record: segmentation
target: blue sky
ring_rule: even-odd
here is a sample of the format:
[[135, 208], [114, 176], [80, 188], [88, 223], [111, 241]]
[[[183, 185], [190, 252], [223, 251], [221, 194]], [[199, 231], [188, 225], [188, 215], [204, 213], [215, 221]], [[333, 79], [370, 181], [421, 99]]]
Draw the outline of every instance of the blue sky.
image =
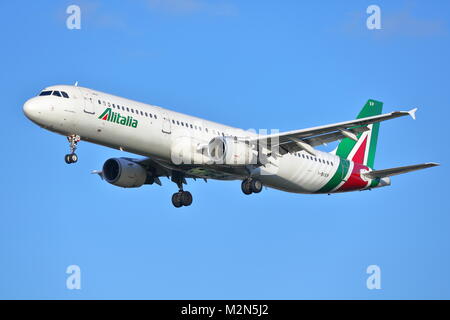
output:
[[[0, 78], [3, 100], [3, 122], [0, 128], [2, 181], [0, 189], [0, 298], [121, 299], [341, 299], [450, 298], [450, 212], [448, 197], [449, 159], [447, 121], [449, 117], [450, 4], [446, 1], [275, 1], [137, 0], [132, 2], [114, 1], [1, 1], [0, 6], [1, 71]], [[385, 102], [384, 111], [419, 107], [416, 121], [404, 118], [382, 123], [375, 165], [377, 169], [433, 161], [443, 166], [394, 178], [391, 188], [337, 195], [295, 195], [269, 189], [249, 198], [241, 193], [239, 182], [190, 182], [187, 189], [194, 194], [193, 206], [175, 210], [169, 201], [177, 186], [163, 179], [163, 187], [151, 186], [126, 191], [105, 183], [89, 172], [100, 168], [105, 160], [125, 153], [81, 142], [78, 152], [80, 163], [68, 166], [62, 160], [68, 149], [65, 138], [42, 130], [24, 117], [21, 105], [47, 85], [72, 84], [76, 81], [88, 87], [243, 128], [290, 130], [353, 119], [369, 97]], [[382, 9], [382, 30], [370, 31], [366, 28], [366, 8], [375, 3]], [[67, 30], [65, 9], [72, 4], [82, 7], [82, 30]], [[73, 263], [81, 267], [82, 290], [67, 290], [65, 269]], [[366, 289], [366, 268], [373, 263], [381, 267], [382, 290]]]

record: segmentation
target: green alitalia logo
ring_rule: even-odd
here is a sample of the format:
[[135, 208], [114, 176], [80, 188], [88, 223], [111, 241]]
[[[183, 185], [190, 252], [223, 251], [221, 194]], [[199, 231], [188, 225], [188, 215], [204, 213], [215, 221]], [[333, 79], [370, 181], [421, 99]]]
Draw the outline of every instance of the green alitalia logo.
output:
[[130, 116], [123, 116], [119, 113], [115, 112], [113, 112], [111, 108], [107, 108], [98, 118], [99, 119], [107, 121], [116, 123], [122, 125], [135, 128], [138, 126], [138, 120], [137, 120]]

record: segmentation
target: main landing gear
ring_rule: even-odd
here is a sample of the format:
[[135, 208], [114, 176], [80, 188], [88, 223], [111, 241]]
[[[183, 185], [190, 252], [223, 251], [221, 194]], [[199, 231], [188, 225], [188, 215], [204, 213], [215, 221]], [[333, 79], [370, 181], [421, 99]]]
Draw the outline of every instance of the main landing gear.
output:
[[70, 146], [70, 154], [65, 155], [65, 162], [68, 164], [75, 163], [78, 161], [78, 157], [75, 153], [75, 151], [77, 148], [77, 144], [80, 140], [81, 139], [80, 136], [76, 135], [71, 135], [66, 138], [68, 139]]
[[191, 193], [183, 190], [183, 183], [187, 183], [186, 182], [183, 175], [179, 173], [175, 172], [172, 175], [172, 181], [176, 183], [179, 189], [179, 191], [178, 192], [173, 194], [172, 199], [172, 203], [174, 207], [179, 208], [183, 206], [189, 206], [193, 203], [193, 198]]
[[172, 199], [172, 204], [177, 208], [179, 208], [183, 206], [189, 206], [192, 204], [193, 200], [193, 198], [190, 192], [181, 190], [178, 192], [173, 194]]
[[261, 181], [257, 179], [253, 179], [249, 178], [247, 179], [242, 181], [241, 188], [243, 193], [247, 195], [249, 195], [253, 193], [259, 193], [262, 191], [263, 185]]

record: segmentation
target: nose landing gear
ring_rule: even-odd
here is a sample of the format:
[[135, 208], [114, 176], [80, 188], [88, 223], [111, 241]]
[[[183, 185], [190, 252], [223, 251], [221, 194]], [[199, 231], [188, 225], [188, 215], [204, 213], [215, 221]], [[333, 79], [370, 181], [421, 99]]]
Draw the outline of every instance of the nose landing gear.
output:
[[68, 139], [70, 146], [70, 154], [65, 155], [65, 162], [68, 164], [75, 163], [78, 161], [78, 157], [75, 153], [75, 151], [77, 148], [77, 143], [81, 140], [80, 136], [76, 135], [71, 135], [66, 138]]

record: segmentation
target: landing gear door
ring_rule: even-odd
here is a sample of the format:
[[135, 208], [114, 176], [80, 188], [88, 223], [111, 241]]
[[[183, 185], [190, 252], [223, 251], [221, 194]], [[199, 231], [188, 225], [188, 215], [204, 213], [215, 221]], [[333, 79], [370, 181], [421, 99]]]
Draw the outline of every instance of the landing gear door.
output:
[[82, 102], [84, 107], [84, 112], [91, 114], [95, 114], [95, 103], [93, 95], [89, 92], [80, 88], [79, 88], [81, 95]]
[[167, 115], [168, 114], [162, 114], [163, 117], [162, 122], [162, 132], [167, 134], [171, 134], [171, 124], [170, 120]]

